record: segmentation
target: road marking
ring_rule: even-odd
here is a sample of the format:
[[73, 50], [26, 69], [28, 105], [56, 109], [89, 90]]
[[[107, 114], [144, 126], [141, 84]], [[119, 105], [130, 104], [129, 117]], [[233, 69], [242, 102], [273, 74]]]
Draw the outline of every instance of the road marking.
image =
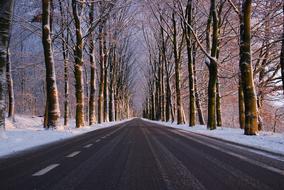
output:
[[104, 136], [100, 138], [104, 139], [107, 138], [105, 137], [107, 136]]
[[80, 153], [80, 151], [76, 151], [72, 153], [66, 156], [66, 157], [70, 158], [74, 157]]
[[49, 166], [48, 166], [45, 168], [33, 174], [32, 176], [41, 176], [47, 173], [53, 169], [59, 166], [61, 164], [53, 164]]
[[102, 141], [99, 139], [95, 141], [96, 143]]
[[92, 144], [87, 144], [89, 145], [85, 145], [84, 148], [89, 148], [94, 145]]

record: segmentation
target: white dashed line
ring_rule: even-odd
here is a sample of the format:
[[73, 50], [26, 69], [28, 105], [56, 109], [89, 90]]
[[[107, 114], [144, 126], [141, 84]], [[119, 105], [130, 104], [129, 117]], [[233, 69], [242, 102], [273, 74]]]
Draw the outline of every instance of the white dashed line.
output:
[[76, 151], [72, 153], [66, 156], [66, 157], [70, 158], [74, 157], [80, 153], [80, 151]]
[[102, 141], [99, 139], [95, 141], [96, 143]]
[[61, 164], [53, 164], [49, 166], [48, 166], [45, 168], [33, 174], [32, 176], [41, 176], [47, 173], [53, 169], [59, 166]]
[[89, 148], [94, 145], [92, 144], [87, 144], [89, 145], [85, 145], [84, 148]]

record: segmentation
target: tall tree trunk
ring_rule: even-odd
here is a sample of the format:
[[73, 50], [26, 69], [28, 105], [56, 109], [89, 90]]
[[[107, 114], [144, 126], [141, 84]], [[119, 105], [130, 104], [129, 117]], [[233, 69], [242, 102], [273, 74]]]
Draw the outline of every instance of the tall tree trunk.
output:
[[50, 22], [50, 13], [51, 7], [50, 0], [42, 0], [42, 12], [43, 10], [42, 19], [42, 40], [44, 52], [45, 61], [46, 69], [46, 96], [47, 100], [46, 113], [45, 118], [46, 116], [46, 128], [56, 128], [58, 124], [60, 116], [58, 93], [56, 81], [56, 77], [55, 70], [53, 54], [52, 45], [51, 35], [50, 30], [51, 23]]
[[256, 96], [254, 83], [253, 78], [253, 73], [251, 57], [251, 18], [252, 0], [243, 0], [241, 20], [240, 35], [240, 67], [242, 80], [242, 84], [244, 96], [245, 112], [245, 135], [256, 135], [258, 132], [258, 123], [257, 118], [258, 120], [257, 100]]
[[[210, 13], [208, 20], [208, 26], [210, 29], [211, 17], [210, 19], [211, 15], [213, 20], [212, 24], [213, 28], [212, 38], [211, 57], [210, 62], [208, 66], [209, 70], [209, 75], [208, 96], [208, 119], [207, 128], [211, 130], [212, 130], [216, 129], [216, 89], [218, 69], [217, 62], [218, 42], [218, 20], [216, 6], [216, 0], [211, 0]], [[208, 37], [210, 34], [210, 30], [206, 32]]]
[[[95, 66], [95, 57], [94, 46], [95, 48], [94, 41], [94, 35], [92, 30], [89, 37], [89, 44], [90, 70], [90, 89], [89, 108], [89, 124], [90, 126], [94, 124], [96, 122], [96, 118], [95, 109], [96, 109], [95, 104], [95, 100], [96, 82], [96, 78], [95, 73], [96, 75]], [[89, 15], [89, 25], [92, 26], [94, 21], [94, 2], [92, 2], [91, 5]]]
[[103, 48], [104, 44], [103, 39], [103, 26], [100, 25], [99, 28], [99, 47], [100, 65], [100, 76], [99, 87], [98, 104], [98, 123], [102, 123], [103, 121], [103, 96], [104, 78], [104, 60], [105, 58]]
[[[194, 80], [193, 61], [193, 57], [192, 40], [192, 36], [190, 28], [185, 23], [186, 27], [186, 38], [187, 48], [188, 62], [188, 66], [189, 84], [189, 126], [195, 126], [196, 123], [195, 122], [196, 118], [195, 117], [196, 112], [195, 101], [195, 97]], [[192, 25], [192, 0], [188, 0], [187, 9], [187, 21], [189, 25]]]
[[14, 116], [15, 112], [15, 106], [14, 91], [12, 75], [11, 66], [10, 51], [8, 47], [7, 54], [7, 59], [6, 72], [6, 76], [8, 91], [8, 118], [10, 118], [14, 121], [15, 120]]
[[283, 95], [284, 93], [284, 3], [283, 5], [283, 9], [282, 7], [283, 11], [282, 10], [283, 14], [283, 27], [282, 31], [283, 29], [282, 34], [282, 45], [280, 58], [281, 72], [282, 81], [283, 91]]
[[174, 53], [175, 71], [175, 78], [176, 96], [176, 100], [177, 118], [177, 124], [181, 124], [183, 123], [181, 106], [181, 99], [180, 82], [180, 62], [178, 53], [177, 36], [177, 26], [175, 17], [175, 13], [172, 13], [173, 32], [173, 49]]
[[194, 79], [195, 96], [195, 100], [198, 117], [199, 123], [201, 125], [205, 125], [205, 121], [204, 119], [202, 107], [200, 101], [198, 90], [197, 82], [196, 65], [196, 54], [197, 48], [195, 43], [193, 46], [194, 51], [193, 49], [193, 63]]
[[78, 13], [78, 3], [76, 0], [72, 0], [72, 7], [75, 24], [76, 32], [76, 43], [74, 52], [75, 58], [75, 69], [74, 67], [75, 81], [76, 101], [76, 127], [79, 128], [84, 126], [85, 124], [84, 109], [84, 93], [83, 64], [83, 47], [84, 47], [82, 34], [81, 27], [81, 22]]
[[[62, 54], [64, 61], [64, 125], [66, 126], [68, 125], [69, 115], [69, 68], [68, 70], [69, 62], [69, 53], [67, 45], [69, 41], [69, 37], [70, 33], [69, 29], [67, 29], [66, 36], [64, 32], [62, 32], [62, 42], [61, 40], [62, 46]], [[61, 15], [61, 30], [65, 31], [64, 30], [64, 29], [66, 26], [66, 24], [68, 21], [64, 19], [67, 19], [66, 15], [64, 15], [63, 5], [61, 0], [59, 2], [60, 11]]]
[[109, 67], [110, 72], [109, 79], [110, 77], [109, 90], [109, 107], [108, 105], [109, 109], [109, 121], [114, 121], [113, 110], [113, 96], [114, 92], [113, 94], [114, 84], [114, 68], [116, 61], [116, 47], [114, 46], [112, 51], [111, 58], [109, 65], [110, 69]]
[[104, 74], [103, 97], [103, 121], [106, 122], [108, 121], [108, 103], [107, 99], [108, 89], [108, 74], [107, 57], [108, 57], [106, 41], [106, 27], [104, 27], [104, 32], [103, 39], [104, 37], [103, 44], [104, 60]]

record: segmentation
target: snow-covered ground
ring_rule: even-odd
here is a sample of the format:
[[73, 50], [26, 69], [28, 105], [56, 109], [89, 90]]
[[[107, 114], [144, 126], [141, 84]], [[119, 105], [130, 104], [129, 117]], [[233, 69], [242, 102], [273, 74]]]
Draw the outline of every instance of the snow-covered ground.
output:
[[199, 125], [194, 127], [190, 127], [187, 125], [178, 125], [175, 123], [165, 122], [155, 121], [145, 120], [147, 121], [159, 124], [168, 126], [169, 127], [176, 128], [186, 132], [187, 131], [205, 135], [225, 140], [237, 143], [254, 147], [261, 149], [270, 151], [282, 154], [284, 154], [284, 133], [261, 132], [256, 136], [245, 136], [243, 130], [234, 128], [228, 128], [226, 127], [218, 128], [215, 130], [207, 130], [206, 126], [203, 126]]
[[0, 131], [0, 156], [7, 155], [19, 151], [37, 146], [56, 141], [72, 137], [81, 134], [95, 130], [113, 126], [114, 125], [125, 122], [127, 120], [116, 122], [112, 122], [94, 125], [90, 127], [84, 127], [79, 129], [75, 128], [75, 121], [71, 119], [69, 127], [60, 127], [55, 130], [47, 130], [43, 129], [42, 125], [43, 121], [43, 118], [39, 117], [26, 116], [22, 116], [16, 115], [16, 122], [11, 122], [10, 120], [6, 120], [6, 132]]

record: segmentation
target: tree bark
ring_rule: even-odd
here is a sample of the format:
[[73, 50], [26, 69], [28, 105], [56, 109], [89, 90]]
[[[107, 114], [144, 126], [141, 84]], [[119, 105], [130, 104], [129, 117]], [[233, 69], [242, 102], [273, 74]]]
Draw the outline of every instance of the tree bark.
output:
[[46, 128], [56, 128], [58, 124], [60, 116], [58, 93], [56, 81], [56, 77], [54, 61], [53, 55], [52, 44], [50, 28], [51, 27], [50, 18], [50, 13], [51, 7], [50, 0], [42, 0], [42, 12], [43, 10], [42, 19], [42, 40], [44, 52], [45, 61], [46, 69], [46, 100], [47, 104], [46, 109]]
[[13, 122], [15, 119], [14, 117], [15, 113], [15, 103], [14, 92], [14, 88], [12, 76], [11, 66], [10, 51], [8, 47], [7, 54], [7, 59], [6, 72], [6, 76], [8, 91], [8, 118], [11, 118]]
[[284, 3], [283, 5], [283, 9], [282, 7], [283, 11], [282, 10], [283, 14], [283, 25], [282, 38], [281, 53], [280, 57], [281, 73], [282, 82], [283, 90], [283, 95], [284, 93]]
[[[193, 64], [193, 55], [192, 40], [192, 36], [190, 28], [185, 23], [186, 27], [186, 38], [187, 48], [188, 62], [188, 66], [189, 84], [189, 126], [195, 126], [196, 123], [195, 122], [196, 118], [195, 117], [196, 112], [195, 101], [194, 77]], [[192, 25], [192, 0], [188, 0], [187, 9], [187, 21], [189, 25]]]
[[105, 58], [103, 48], [104, 45], [103, 44], [103, 26], [100, 25], [99, 28], [99, 46], [100, 66], [100, 76], [99, 87], [98, 104], [98, 123], [102, 123], [103, 121], [103, 96], [104, 78], [104, 60]]
[[255, 87], [253, 79], [253, 73], [251, 57], [251, 20], [252, 0], [243, 0], [241, 20], [240, 33], [240, 67], [242, 80], [242, 84], [244, 96], [245, 112], [245, 135], [256, 135], [258, 132], [258, 123], [257, 118], [258, 120], [257, 100], [255, 91]]
[[[96, 78], [95, 74], [96, 74], [95, 68], [95, 64], [94, 47], [95, 47], [94, 42], [94, 35], [92, 30], [89, 37], [89, 50], [90, 68], [90, 89], [89, 108], [89, 124], [90, 126], [96, 123], [96, 116], [95, 109], [96, 109], [95, 105], [95, 100], [96, 82]], [[92, 2], [91, 5], [89, 15], [89, 25], [92, 26], [94, 21], [94, 2]]]
[[175, 78], [176, 96], [176, 100], [177, 118], [177, 124], [183, 124], [183, 120], [181, 104], [181, 99], [180, 82], [180, 62], [178, 53], [177, 36], [177, 26], [175, 17], [175, 13], [172, 13], [173, 32], [173, 49], [174, 55], [175, 73]]
[[72, 0], [72, 8], [74, 19], [76, 31], [76, 43], [74, 52], [75, 58], [75, 66], [74, 73], [75, 77], [76, 105], [76, 127], [79, 128], [84, 126], [85, 124], [84, 109], [84, 90], [83, 69], [83, 45], [84, 47], [81, 27], [81, 23], [80, 18], [78, 14], [78, 3], [76, 0]]
[[[69, 68], [68, 70], [69, 62], [69, 53], [67, 45], [69, 41], [69, 38], [70, 32], [68, 27], [66, 34], [67, 32], [67, 35], [64, 34], [64, 32], [62, 32], [62, 42], [61, 40], [62, 46], [62, 54], [64, 61], [64, 126], [66, 126], [68, 125], [69, 115]], [[64, 14], [63, 6], [61, 0], [59, 2], [60, 11], [61, 15], [61, 30], [64, 30], [66, 26], [67, 18]]]
[[[208, 20], [208, 25], [209, 29], [210, 29], [211, 21], [211, 15], [213, 20], [212, 25], [213, 26], [212, 37], [211, 57], [210, 62], [208, 65], [209, 71], [209, 75], [208, 96], [208, 119], [207, 128], [211, 130], [217, 129], [216, 128], [216, 89], [218, 69], [217, 61], [218, 43], [218, 20], [216, 6], [216, 0], [211, 0], [210, 10], [210, 14]], [[207, 36], [209, 39], [210, 31], [211, 30], [208, 31], [207, 29]], [[207, 39], [207, 43], [210, 43]]]
[[241, 76], [239, 76], [239, 84], [238, 91], [239, 95], [238, 95], [239, 111], [239, 124], [241, 129], [244, 129], [245, 127], [245, 113], [244, 98], [243, 89], [242, 87]]

